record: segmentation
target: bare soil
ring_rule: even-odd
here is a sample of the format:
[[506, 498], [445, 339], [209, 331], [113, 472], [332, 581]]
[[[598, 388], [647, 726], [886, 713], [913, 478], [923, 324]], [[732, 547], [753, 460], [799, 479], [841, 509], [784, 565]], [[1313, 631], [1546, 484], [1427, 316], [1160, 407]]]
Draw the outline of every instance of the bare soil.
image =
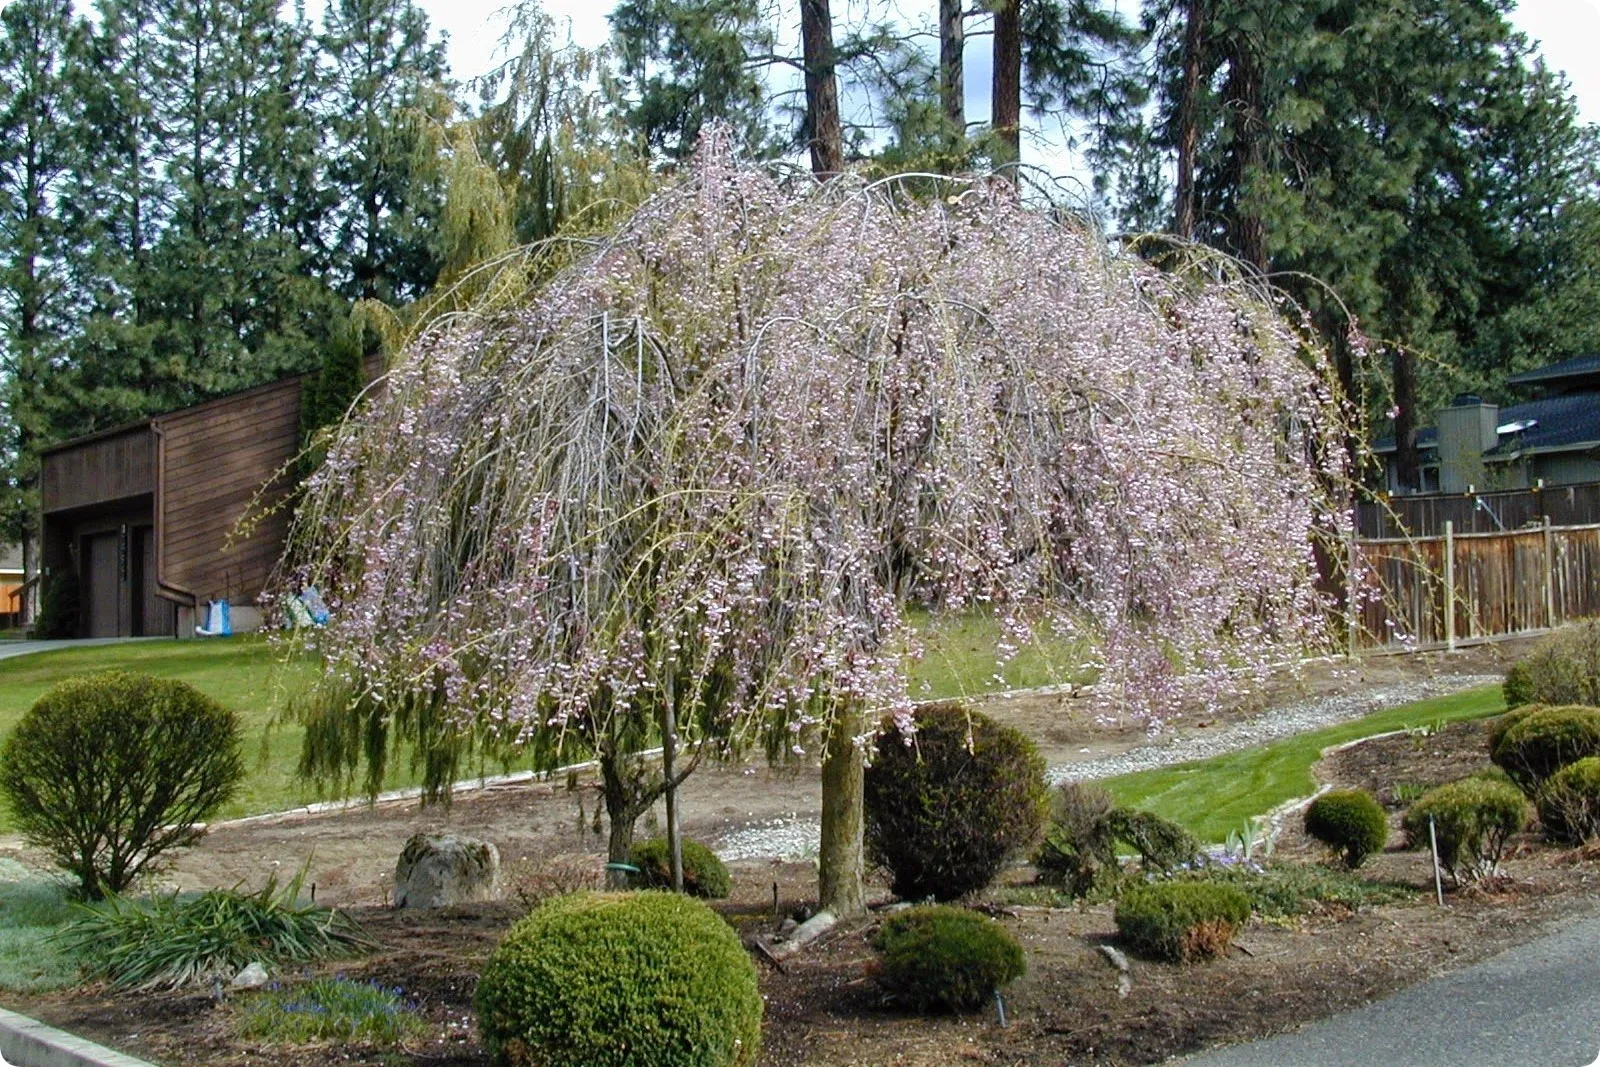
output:
[[[886, 1002], [871, 975], [870, 922], [839, 931], [778, 969], [758, 962], [767, 1009], [762, 1067], [991, 1064], [1148, 1064], [1203, 1047], [1278, 1032], [1378, 997], [1536, 936], [1549, 922], [1600, 907], [1600, 866], [1593, 855], [1556, 851], [1528, 835], [1507, 864], [1510, 879], [1498, 894], [1452, 893], [1444, 910], [1431, 905], [1432, 876], [1424, 855], [1390, 849], [1362, 873], [1416, 888], [1416, 902], [1347, 912], [1333, 909], [1287, 923], [1252, 923], [1227, 959], [1188, 968], [1133, 959], [1129, 995], [1118, 996], [1116, 973], [1096, 949], [1115, 934], [1110, 907], [997, 909], [1028, 949], [1030, 974], [1006, 992], [1007, 1027], [992, 1010], [963, 1019], [910, 1017]], [[258, 884], [268, 872], [295, 868], [309, 856], [319, 900], [344, 905], [384, 948], [368, 957], [319, 969], [402, 988], [429, 1025], [429, 1035], [400, 1049], [255, 1046], [233, 1037], [240, 1005], [202, 993], [123, 996], [93, 988], [33, 997], [9, 1006], [159, 1063], [178, 1065], [488, 1065], [472, 1026], [471, 995], [482, 961], [521, 908], [510, 902], [418, 914], [385, 907], [394, 860], [407, 835], [445, 827], [494, 839], [504, 856], [599, 855], [604, 843], [593, 831], [593, 787], [563, 783], [524, 783], [462, 796], [450, 810], [418, 811], [414, 802], [215, 828], [180, 864], [173, 877], [184, 886]], [[1316, 768], [1323, 781], [1372, 789], [1392, 802], [1395, 785], [1427, 786], [1467, 773], [1483, 763], [1482, 725], [1467, 722], [1428, 735], [1378, 739], [1330, 755]], [[815, 770], [749, 766], [704, 769], [692, 778], [684, 799], [686, 833], [712, 840], [729, 829], [818, 810]], [[1316, 664], [1295, 681], [1277, 680], [1223, 720], [1247, 715], [1278, 701], [1413, 678], [1420, 672], [1491, 673], [1515, 650], [1493, 645], [1451, 657], [1388, 657], [1357, 664]], [[1037, 737], [1052, 764], [1118, 751], [1146, 740], [1138, 723], [1098, 723], [1075, 699], [1058, 695], [995, 702], [988, 709]], [[724, 910], [741, 931], [752, 936], [775, 929], [774, 886], [784, 915], [814, 899], [814, 871], [809, 863], [748, 861], [732, 864], [736, 891]], [[1279, 860], [1317, 860], [1319, 849], [1291, 826], [1277, 847]], [[1032, 871], [1019, 867], [1008, 880], [1025, 883]]]

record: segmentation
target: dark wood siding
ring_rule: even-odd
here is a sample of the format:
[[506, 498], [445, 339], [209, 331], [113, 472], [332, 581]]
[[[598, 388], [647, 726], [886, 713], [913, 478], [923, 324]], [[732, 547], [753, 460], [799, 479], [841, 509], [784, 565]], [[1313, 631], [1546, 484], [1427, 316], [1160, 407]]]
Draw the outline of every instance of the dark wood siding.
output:
[[233, 538], [235, 529], [265, 486], [265, 500], [275, 500], [292, 487], [288, 479], [277, 476], [298, 450], [301, 381], [297, 377], [154, 420], [163, 441], [160, 507], [162, 576], [166, 586], [193, 593], [200, 602], [225, 596], [238, 606], [254, 604], [281, 552], [290, 516], [285, 510], [271, 515], [254, 527], [248, 538]]
[[146, 424], [131, 429], [94, 438], [42, 456], [41, 485], [41, 503], [44, 513], [57, 512], [121, 500], [152, 492], [155, 484], [154, 437]]

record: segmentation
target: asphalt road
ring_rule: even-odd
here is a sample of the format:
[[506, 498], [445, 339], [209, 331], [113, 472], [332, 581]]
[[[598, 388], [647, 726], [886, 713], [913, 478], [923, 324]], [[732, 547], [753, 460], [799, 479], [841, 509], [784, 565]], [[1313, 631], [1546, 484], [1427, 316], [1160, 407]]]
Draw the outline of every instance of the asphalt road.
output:
[[1425, 983], [1384, 1000], [1311, 1025], [1294, 1033], [1207, 1053], [1181, 1061], [1184, 1067], [1597, 1067], [1600, 1063], [1600, 915], [1591, 914], [1530, 943], [1510, 950], [1464, 970]]

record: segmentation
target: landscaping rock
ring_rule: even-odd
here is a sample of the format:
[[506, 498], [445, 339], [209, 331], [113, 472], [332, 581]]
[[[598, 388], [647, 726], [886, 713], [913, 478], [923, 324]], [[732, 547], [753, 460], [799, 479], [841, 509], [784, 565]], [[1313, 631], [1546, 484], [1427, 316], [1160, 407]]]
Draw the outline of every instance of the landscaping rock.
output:
[[230, 982], [231, 987], [241, 989], [250, 989], [262, 987], [269, 982], [269, 974], [264, 965], [259, 962], [251, 962], [241, 969]]
[[396, 866], [394, 902], [396, 907], [429, 908], [493, 899], [500, 865], [499, 852], [492, 843], [451, 834], [436, 835], [416, 834], [407, 841]]

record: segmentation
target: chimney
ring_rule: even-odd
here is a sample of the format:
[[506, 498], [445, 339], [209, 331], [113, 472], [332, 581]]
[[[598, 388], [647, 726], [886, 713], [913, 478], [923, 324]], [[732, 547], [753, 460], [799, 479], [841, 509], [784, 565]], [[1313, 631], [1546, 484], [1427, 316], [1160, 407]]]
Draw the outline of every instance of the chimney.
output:
[[1484, 403], [1476, 394], [1459, 394], [1450, 406], [1437, 412], [1436, 421], [1441, 491], [1462, 493], [1474, 486], [1481, 489], [1487, 485], [1483, 454], [1497, 445], [1498, 406]]

